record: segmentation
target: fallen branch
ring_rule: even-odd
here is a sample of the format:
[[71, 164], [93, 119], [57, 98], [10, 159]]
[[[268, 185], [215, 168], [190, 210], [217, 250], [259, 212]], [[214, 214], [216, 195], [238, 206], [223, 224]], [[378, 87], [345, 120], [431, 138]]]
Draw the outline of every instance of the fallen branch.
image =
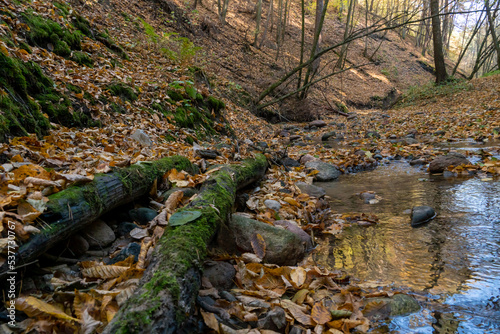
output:
[[207, 246], [214, 237], [218, 230], [220, 225], [228, 221], [235, 199], [236, 191], [260, 179], [266, 171], [267, 163], [266, 157], [260, 154], [254, 159], [248, 159], [239, 165], [229, 165], [214, 173], [204, 184], [198, 196], [189, 205], [177, 212], [193, 212], [197, 215], [201, 213], [200, 217], [184, 225], [173, 227], [168, 227], [157, 245], [153, 259], [140, 282], [140, 286], [133, 295], [120, 309], [103, 333], [187, 333], [200, 331], [196, 326], [197, 321], [194, 316], [195, 304], [201, 280], [200, 268], [207, 252]]
[[[108, 174], [96, 174], [93, 181], [81, 186], [73, 186], [50, 196], [45, 213], [40, 217], [46, 225], [41, 233], [34, 235], [26, 242], [20, 246], [15, 256], [17, 266], [22, 266], [34, 260], [58, 242], [67, 238], [93, 221], [103, 214], [121, 205], [125, 204], [146, 194], [150, 189], [154, 181], [170, 169], [185, 170], [193, 173], [195, 168], [187, 158], [176, 156], [172, 156], [155, 161], [139, 163], [124, 169], [120, 169]], [[0, 277], [6, 276], [9, 270], [7, 261], [0, 269]]]

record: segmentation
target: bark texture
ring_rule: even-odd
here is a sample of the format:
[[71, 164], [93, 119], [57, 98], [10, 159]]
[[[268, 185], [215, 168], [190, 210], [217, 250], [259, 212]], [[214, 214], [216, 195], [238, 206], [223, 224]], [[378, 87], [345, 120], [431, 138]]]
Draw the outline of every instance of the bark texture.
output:
[[265, 173], [267, 166], [267, 160], [263, 155], [259, 155], [254, 159], [245, 160], [241, 165], [227, 166], [216, 172], [205, 182], [197, 198], [180, 211], [196, 211], [201, 212], [201, 216], [192, 222], [176, 227], [168, 227], [157, 245], [153, 259], [140, 282], [140, 286], [126, 303], [120, 309], [112, 321], [106, 328], [104, 333], [193, 333], [202, 331], [197, 326], [198, 322], [195, 317], [195, 303], [201, 280], [201, 266], [207, 251], [207, 246], [217, 233], [221, 224], [225, 224], [229, 219], [235, 199], [236, 191], [260, 179]]

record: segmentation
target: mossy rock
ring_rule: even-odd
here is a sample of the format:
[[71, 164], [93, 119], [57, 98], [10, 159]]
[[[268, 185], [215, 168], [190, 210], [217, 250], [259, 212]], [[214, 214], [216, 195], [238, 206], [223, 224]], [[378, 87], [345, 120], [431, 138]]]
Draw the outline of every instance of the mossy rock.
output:
[[[69, 127], [84, 126], [94, 126], [98, 124], [87, 113], [70, 111], [71, 102], [54, 88], [54, 82], [44, 74], [38, 64], [31, 62], [24, 62], [16, 58], [10, 57], [0, 52], [0, 97], [0, 107], [3, 112], [0, 116], [0, 140], [5, 141], [11, 136], [21, 136], [33, 133], [40, 137], [46, 134], [50, 128], [50, 122], [58, 123]], [[42, 114], [48, 114], [48, 119]]]
[[113, 96], [117, 96], [121, 98], [123, 101], [127, 101], [132, 102], [138, 99], [138, 96], [136, 90], [131, 87], [123, 83], [119, 82], [115, 83], [113, 83], [106, 86], [106, 87], [110, 92]]

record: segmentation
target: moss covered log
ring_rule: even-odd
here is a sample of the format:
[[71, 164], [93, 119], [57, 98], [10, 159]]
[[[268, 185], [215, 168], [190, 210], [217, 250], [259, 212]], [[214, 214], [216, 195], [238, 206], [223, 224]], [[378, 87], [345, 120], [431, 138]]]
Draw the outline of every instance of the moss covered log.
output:
[[[55, 244], [81, 229], [104, 213], [144, 195], [149, 191], [155, 179], [159, 178], [167, 171], [172, 169], [183, 170], [192, 173], [196, 172], [195, 167], [187, 158], [176, 156], [164, 158], [156, 161], [139, 163], [127, 168], [120, 169], [108, 174], [97, 174], [92, 182], [79, 186], [72, 186], [49, 197], [48, 208], [41, 218], [48, 226], [43, 229], [41, 233], [34, 235], [25, 243], [21, 245], [16, 256], [18, 266], [31, 262]], [[0, 276], [5, 275], [8, 270], [5, 264], [0, 270]]]
[[227, 166], [212, 175], [204, 184], [197, 198], [186, 207], [178, 211], [194, 211], [201, 212], [201, 216], [194, 221], [187, 224], [175, 227], [168, 227], [156, 248], [152, 263], [150, 264], [141, 281], [140, 286], [129, 300], [121, 308], [113, 320], [106, 328], [104, 333], [189, 333], [198, 332], [194, 319], [195, 301], [200, 285], [201, 278], [200, 269], [207, 252], [207, 246], [215, 235], [221, 224], [227, 222], [231, 213], [235, 198], [236, 191], [259, 179], [264, 175], [267, 165], [267, 160], [263, 155], [259, 155], [254, 159], [245, 160], [241, 165]]

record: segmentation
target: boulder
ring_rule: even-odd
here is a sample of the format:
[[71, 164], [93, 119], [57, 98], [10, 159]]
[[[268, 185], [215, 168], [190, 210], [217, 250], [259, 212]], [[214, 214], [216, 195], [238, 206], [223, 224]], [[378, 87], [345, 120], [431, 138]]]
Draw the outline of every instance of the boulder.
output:
[[306, 168], [318, 170], [318, 173], [314, 175], [314, 180], [323, 182], [334, 180], [338, 178], [341, 174], [337, 167], [331, 164], [324, 162], [320, 160], [311, 161], [306, 163], [305, 166]]
[[147, 208], [141, 207], [142, 208], [138, 208], [130, 210], [129, 209], [129, 214], [132, 219], [138, 223], [142, 225], [146, 225], [147, 224], [157, 216], [158, 214], [155, 210]]
[[279, 265], [294, 265], [305, 255], [305, 248], [300, 238], [290, 231], [242, 216], [234, 214], [229, 222], [227, 226], [222, 226], [218, 238], [218, 244], [228, 252], [253, 252], [251, 241], [257, 233], [262, 236], [266, 244], [266, 250], [263, 263], [271, 263]]
[[227, 262], [221, 261], [206, 261], [204, 265], [204, 270], [203, 275], [209, 280], [213, 287], [219, 290], [227, 290], [231, 289], [235, 282], [233, 282], [236, 272], [235, 267]]
[[274, 200], [268, 199], [264, 201], [264, 204], [267, 208], [275, 211], [278, 212], [281, 207], [281, 205], [278, 201]]
[[328, 132], [322, 135], [321, 139], [322, 141], [326, 141], [330, 139], [328, 138], [335, 137], [336, 137], [336, 132], [332, 131]]
[[318, 128], [320, 128], [325, 126], [328, 124], [325, 121], [321, 120], [317, 120], [313, 121], [309, 123], [309, 127], [313, 127], [314, 126]]
[[326, 195], [326, 191], [323, 188], [303, 182], [298, 181], [295, 185], [301, 190], [301, 192], [317, 198], [320, 198]]
[[115, 235], [113, 231], [106, 223], [101, 220], [96, 220], [91, 224], [83, 230], [83, 234], [82, 235], [88, 243], [91, 248], [99, 248], [105, 247], [112, 243], [116, 239]]
[[469, 160], [465, 156], [461, 154], [452, 152], [446, 155], [437, 157], [429, 164], [429, 173], [441, 173], [445, 170], [450, 166], [458, 166], [464, 164], [470, 164]]
[[412, 208], [411, 215], [411, 224], [413, 227], [418, 226], [429, 221], [435, 217], [436, 216], [436, 212], [435, 211], [432, 207], [428, 206], [416, 206]]
[[304, 231], [296, 222], [287, 220], [278, 220], [273, 222], [275, 226], [279, 226], [293, 233], [301, 239], [307, 250], [313, 249], [313, 245], [311, 236]]

